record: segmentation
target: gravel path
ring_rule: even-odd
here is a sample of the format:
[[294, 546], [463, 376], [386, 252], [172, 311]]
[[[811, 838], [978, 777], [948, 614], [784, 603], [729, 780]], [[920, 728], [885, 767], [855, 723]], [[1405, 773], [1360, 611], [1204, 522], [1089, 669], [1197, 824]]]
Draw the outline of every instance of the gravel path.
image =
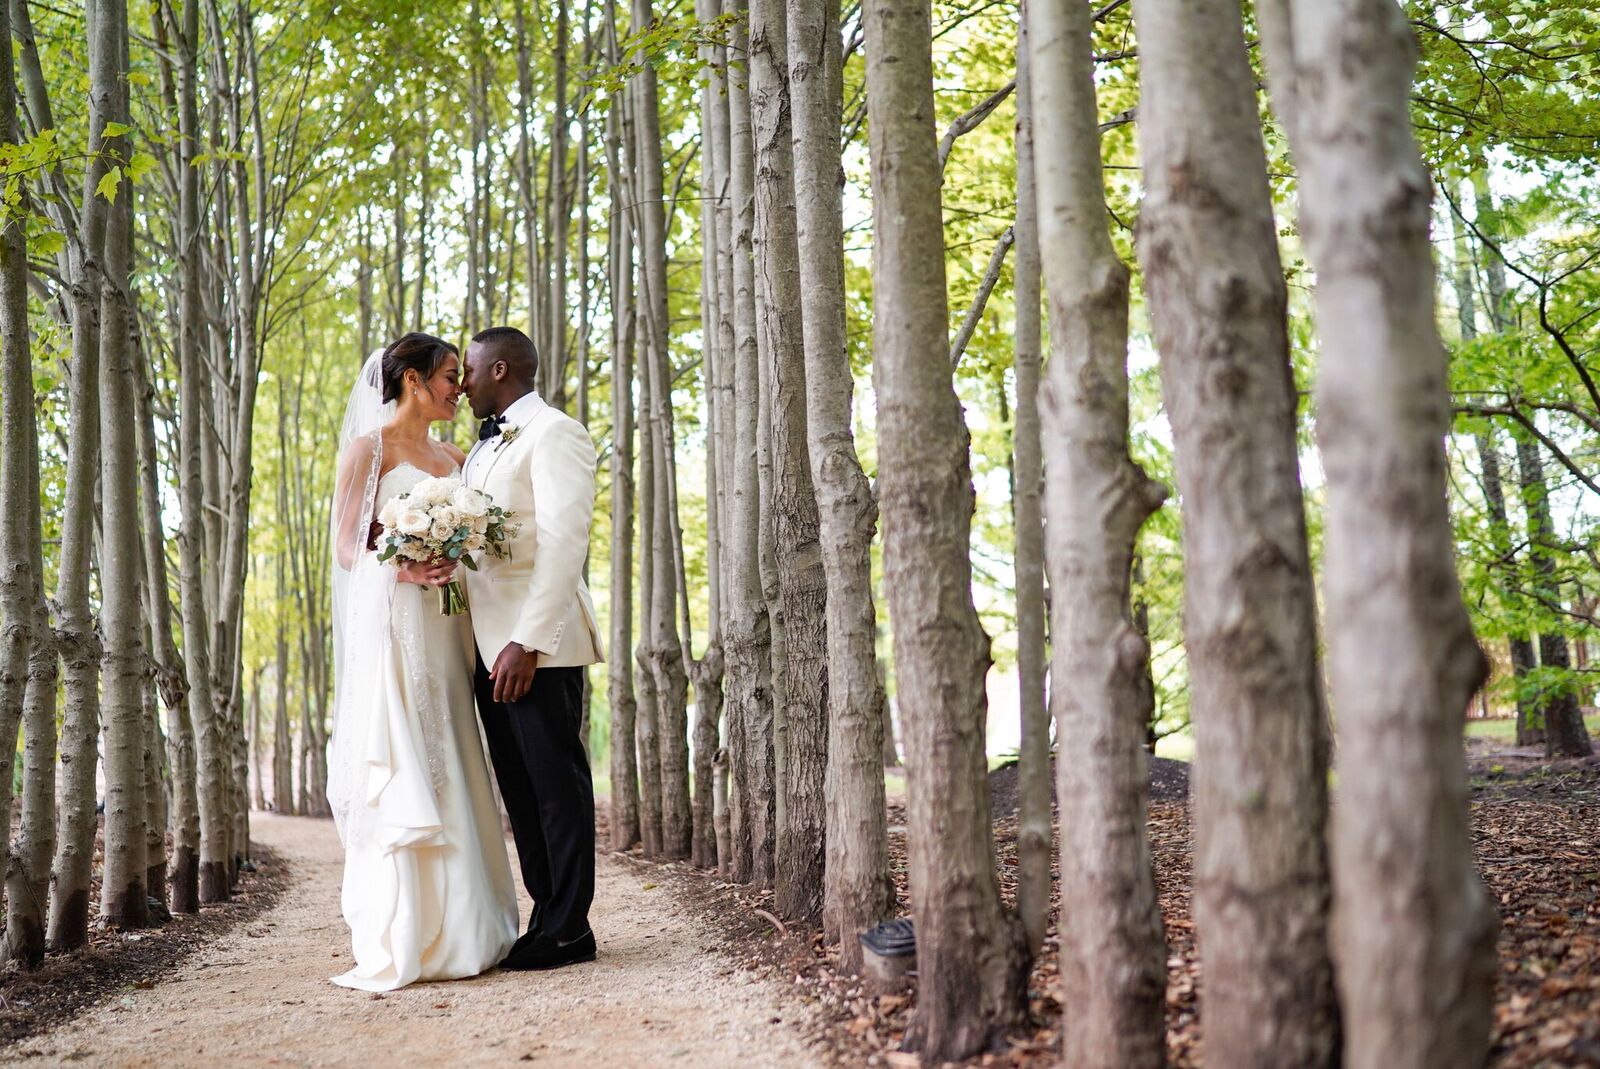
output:
[[349, 966], [347, 931], [337, 910], [342, 854], [331, 822], [258, 814], [252, 818], [255, 838], [275, 848], [290, 864], [292, 883], [276, 907], [185, 962], [174, 975], [147, 990], [133, 990], [54, 1032], [0, 1053], [0, 1064], [114, 1067], [363, 1067], [503, 1066], [521, 1061], [544, 1066], [806, 1067], [820, 1064], [793, 1026], [806, 1012], [782, 987], [741, 973], [715, 951], [715, 935], [623, 861], [601, 854], [593, 922], [601, 946], [598, 962], [534, 975], [495, 971], [470, 980], [416, 985], [381, 997], [342, 989], [326, 981]]

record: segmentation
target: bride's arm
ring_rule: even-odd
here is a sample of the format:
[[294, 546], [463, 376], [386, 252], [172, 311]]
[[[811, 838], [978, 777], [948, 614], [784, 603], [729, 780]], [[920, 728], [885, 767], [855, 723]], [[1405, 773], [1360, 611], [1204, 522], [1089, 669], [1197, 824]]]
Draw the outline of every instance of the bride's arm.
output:
[[368, 497], [373, 491], [373, 467], [377, 459], [375, 442], [370, 435], [353, 439], [340, 460], [334, 499], [334, 535], [336, 560], [341, 568], [351, 571], [366, 545], [367, 529], [358, 530], [362, 516], [370, 513]]

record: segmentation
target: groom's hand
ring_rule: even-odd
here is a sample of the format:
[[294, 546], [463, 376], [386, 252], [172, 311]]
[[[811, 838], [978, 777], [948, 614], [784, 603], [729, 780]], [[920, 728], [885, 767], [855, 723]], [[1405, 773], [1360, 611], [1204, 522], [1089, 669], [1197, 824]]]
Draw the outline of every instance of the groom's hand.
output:
[[510, 642], [499, 654], [489, 675], [493, 683], [493, 700], [501, 703], [518, 701], [528, 693], [536, 671], [537, 655], [526, 650], [518, 643]]

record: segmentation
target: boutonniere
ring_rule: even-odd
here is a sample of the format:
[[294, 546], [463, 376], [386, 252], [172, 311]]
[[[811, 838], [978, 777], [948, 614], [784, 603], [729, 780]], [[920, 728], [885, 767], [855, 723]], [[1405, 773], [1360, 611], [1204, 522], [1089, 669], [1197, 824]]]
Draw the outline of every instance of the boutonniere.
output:
[[520, 433], [521, 428], [517, 426], [503, 426], [498, 437], [498, 441], [495, 447], [496, 452], [501, 450], [516, 440]]

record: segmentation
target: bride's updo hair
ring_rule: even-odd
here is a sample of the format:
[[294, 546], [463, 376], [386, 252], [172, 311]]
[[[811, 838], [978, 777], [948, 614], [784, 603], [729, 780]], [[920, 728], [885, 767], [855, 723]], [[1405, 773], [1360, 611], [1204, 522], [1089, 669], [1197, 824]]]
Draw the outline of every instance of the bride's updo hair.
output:
[[404, 392], [404, 374], [409, 370], [415, 370], [424, 382], [428, 381], [449, 356], [459, 356], [457, 348], [449, 342], [421, 332], [408, 332], [393, 342], [384, 350], [381, 361], [381, 377], [382, 399], [384, 403], [397, 402]]

